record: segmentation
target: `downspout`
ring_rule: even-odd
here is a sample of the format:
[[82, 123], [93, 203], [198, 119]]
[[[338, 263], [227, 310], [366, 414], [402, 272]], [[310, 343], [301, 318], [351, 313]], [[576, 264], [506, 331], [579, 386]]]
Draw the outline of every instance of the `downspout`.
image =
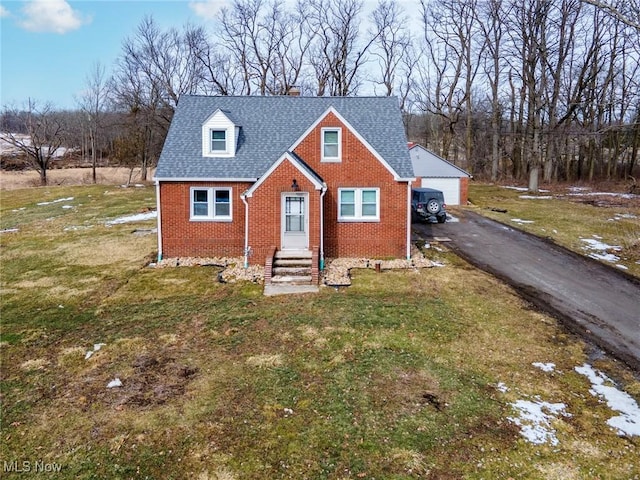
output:
[[323, 183], [321, 191], [320, 202], [320, 270], [323, 271], [324, 269], [324, 265], [325, 261], [324, 256], [324, 210], [323, 206], [324, 202], [324, 197], [327, 191], [327, 187], [326, 183]]
[[411, 179], [407, 183], [407, 247], [406, 256], [407, 260], [411, 260], [411, 200]]
[[240, 196], [242, 200], [245, 205], [245, 230], [244, 253], [244, 269], [248, 268], [249, 264], [249, 244], [248, 246], [249, 238], [249, 208], [248, 203], [246, 199], [246, 192]]
[[161, 215], [161, 209], [160, 192], [160, 188], [159, 181], [156, 179], [155, 183], [156, 189], [157, 226], [158, 247], [158, 251], [157, 260], [158, 262], [162, 260], [162, 238]]

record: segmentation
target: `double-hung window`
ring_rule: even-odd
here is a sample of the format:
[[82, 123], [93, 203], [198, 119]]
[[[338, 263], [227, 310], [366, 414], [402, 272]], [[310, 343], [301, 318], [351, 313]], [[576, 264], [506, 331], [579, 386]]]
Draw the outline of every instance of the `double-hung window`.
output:
[[211, 153], [226, 153], [227, 151], [226, 130], [216, 130], [212, 129], [210, 132], [210, 149]]
[[338, 191], [339, 198], [338, 207], [338, 217], [340, 221], [379, 221], [380, 215], [379, 213], [380, 209], [380, 192], [378, 188], [340, 188]]
[[190, 209], [190, 216], [191, 220], [232, 221], [232, 197], [230, 188], [192, 187], [190, 192], [191, 196]]
[[322, 144], [321, 161], [326, 162], [341, 162], [341, 128], [324, 128], [321, 130], [322, 140]]

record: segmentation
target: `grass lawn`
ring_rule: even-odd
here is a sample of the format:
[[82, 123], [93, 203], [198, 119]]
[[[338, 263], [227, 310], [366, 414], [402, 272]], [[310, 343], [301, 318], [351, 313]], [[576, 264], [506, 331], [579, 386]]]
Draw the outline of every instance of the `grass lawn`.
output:
[[[2, 292], [0, 370], [2, 410], [0, 461], [4, 479], [21, 476], [14, 470], [28, 466], [34, 478], [211, 479], [456, 479], [461, 478], [524, 479], [640, 478], [640, 437], [621, 435], [606, 422], [619, 414], [590, 392], [591, 382], [574, 369], [586, 363], [605, 373], [636, 400], [640, 399], [640, 380], [626, 368], [596, 354], [579, 339], [564, 332], [555, 320], [534, 310], [507, 287], [446, 251], [425, 250], [445, 267], [408, 271], [353, 270], [353, 285], [345, 289], [321, 288], [320, 293], [301, 296], [264, 297], [261, 285], [245, 282], [218, 284], [216, 267], [148, 268], [156, 248], [156, 235], [145, 235], [155, 221], [107, 225], [114, 218], [146, 211], [155, 205], [153, 188], [85, 187], [32, 188], [2, 193], [0, 216], [0, 233], [1, 286]], [[544, 406], [547, 424], [540, 424], [541, 443], [525, 439], [516, 421], [523, 421], [514, 404], [525, 401]], [[33, 472], [46, 466], [60, 473]], [[556, 365], [548, 372], [536, 362]], [[106, 387], [117, 378], [122, 386]]]

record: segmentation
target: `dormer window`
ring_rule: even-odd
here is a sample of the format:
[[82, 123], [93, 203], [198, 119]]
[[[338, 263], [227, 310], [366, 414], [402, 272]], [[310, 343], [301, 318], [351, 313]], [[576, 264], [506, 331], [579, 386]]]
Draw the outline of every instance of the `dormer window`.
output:
[[210, 151], [213, 153], [223, 153], [227, 152], [226, 130], [210, 130], [211, 138]]
[[228, 158], [235, 157], [240, 126], [235, 124], [230, 117], [230, 113], [218, 109], [202, 124], [202, 155], [205, 157], [221, 157]]
[[321, 161], [326, 162], [341, 162], [341, 128], [324, 128], [321, 130], [322, 144]]

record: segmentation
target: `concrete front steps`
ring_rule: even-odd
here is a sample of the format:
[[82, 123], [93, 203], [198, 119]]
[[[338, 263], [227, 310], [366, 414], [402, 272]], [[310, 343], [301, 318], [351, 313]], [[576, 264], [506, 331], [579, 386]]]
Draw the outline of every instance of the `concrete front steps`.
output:
[[303, 285], [308, 285], [312, 284], [312, 252], [308, 250], [297, 251], [281, 250], [275, 252], [273, 260], [271, 283], [276, 284]]
[[265, 295], [272, 295], [298, 293], [309, 293], [318, 291], [319, 275], [319, 255], [317, 246], [310, 250], [277, 250], [273, 246], [271, 254], [267, 257], [267, 261], [265, 267]]

